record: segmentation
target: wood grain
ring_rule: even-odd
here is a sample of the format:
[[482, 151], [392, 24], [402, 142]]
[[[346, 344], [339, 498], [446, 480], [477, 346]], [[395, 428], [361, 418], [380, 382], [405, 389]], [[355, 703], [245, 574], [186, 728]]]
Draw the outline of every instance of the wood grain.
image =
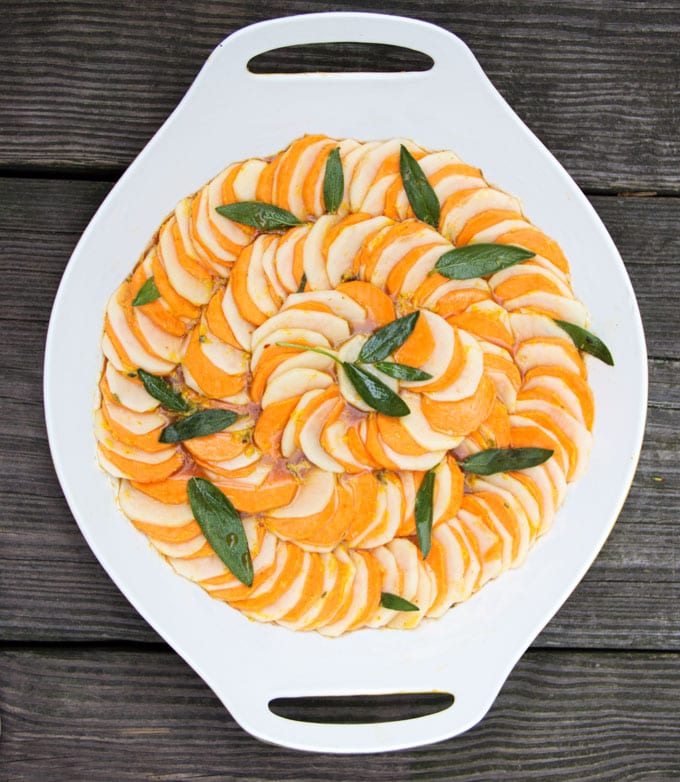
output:
[[[7, 640], [113, 640], [152, 641], [158, 638], [123, 598], [91, 554], [67, 508], [54, 475], [45, 437], [41, 399], [42, 352], [51, 302], [67, 259], [81, 231], [111, 185], [98, 182], [0, 178], [0, 269], [4, 283], [0, 295], [0, 321], [14, 338], [3, 343], [3, 370], [0, 375], [2, 461], [0, 543], [0, 638]], [[539, 638], [538, 645], [657, 649], [680, 649], [680, 565], [675, 540], [680, 486], [678, 422], [680, 406], [677, 299], [680, 294], [678, 273], [680, 198], [592, 198], [617, 243], [631, 273], [643, 313], [651, 356], [650, 414], [646, 442], [633, 490], [609, 542], [579, 588]]]
[[[680, 8], [675, 0], [621, 3], [617, 0], [583, 0], [539, 7], [531, 0], [510, 3], [500, 0], [479, 4], [439, 0], [415, 8], [404, 0], [390, 4], [389, 13], [414, 15], [453, 31], [465, 40], [508, 102], [565, 165], [581, 186], [605, 193], [626, 190], [680, 191], [680, 112], [677, 99], [680, 80]], [[5, 4], [0, 40], [0, 169], [19, 171], [74, 171], [116, 176], [140, 150], [178, 102], [214, 46], [227, 35], [245, 25], [276, 15], [337, 9], [336, 3], [292, 0], [284, 6], [230, 3], [228, 7], [205, 0], [189, 4], [176, 0], [106, 3], [37, 1], [31, 4]], [[349, 63], [370, 69], [380, 66], [384, 53], [365, 54], [338, 46], [330, 69], [342, 69]], [[387, 10], [382, 0], [343, 3], [343, 10]], [[284, 66], [292, 60], [285, 52], [267, 60], [274, 66]], [[324, 65], [309, 57], [312, 69]], [[402, 66], [407, 69], [413, 62], [406, 56]]]
[[[0, 700], [2, 712], [2, 779], [14, 782], [29, 780], [220, 780], [280, 780], [353, 782], [366, 779], [398, 782], [409, 780], [506, 780], [510, 781], [549, 780], [669, 782], [680, 774], [680, 657], [676, 654], [564, 652], [529, 652], [519, 663], [484, 721], [466, 734], [428, 747], [394, 753], [363, 756], [309, 755], [259, 743], [240, 728], [203, 683], [179, 658], [162, 650], [113, 650], [83, 647], [71, 650], [30, 648], [0, 652]], [[366, 709], [389, 720], [403, 715], [399, 707], [366, 702]], [[334, 709], [323, 702], [304, 714], [318, 720], [334, 719]]]

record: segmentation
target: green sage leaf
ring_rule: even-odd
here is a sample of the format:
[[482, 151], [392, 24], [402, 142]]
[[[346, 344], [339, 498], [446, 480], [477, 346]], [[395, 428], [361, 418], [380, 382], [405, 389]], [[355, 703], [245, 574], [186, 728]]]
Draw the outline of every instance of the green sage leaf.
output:
[[431, 547], [431, 538], [433, 519], [434, 489], [435, 475], [434, 469], [430, 469], [424, 476], [416, 495], [414, 512], [418, 544], [424, 559], [428, 557]]
[[217, 555], [235, 577], [247, 586], [253, 586], [254, 572], [246, 535], [240, 515], [225, 494], [216, 486], [206, 479], [192, 476], [187, 483], [189, 500], [193, 514], [206, 539]]
[[297, 291], [299, 293], [304, 292], [307, 282], [306, 274], [304, 273], [303, 272]]
[[245, 201], [216, 207], [216, 211], [223, 216], [238, 223], [244, 224], [262, 231], [276, 230], [300, 225], [301, 221], [291, 213], [281, 208], [264, 202], [254, 201]]
[[483, 277], [534, 257], [533, 252], [517, 246], [489, 243], [482, 243], [454, 248], [447, 252], [439, 258], [435, 265], [434, 269], [447, 278], [461, 280]]
[[337, 147], [332, 150], [327, 159], [324, 178], [323, 191], [325, 211], [331, 213], [336, 213], [341, 204], [344, 192], [344, 175], [340, 155], [340, 149]]
[[392, 378], [410, 381], [423, 381], [431, 379], [432, 375], [422, 370], [404, 364], [380, 361], [374, 364], [375, 368]]
[[401, 417], [409, 414], [410, 410], [408, 406], [397, 394], [374, 375], [361, 367], [344, 361], [341, 366], [358, 394], [365, 403], [382, 414], [392, 417]]
[[406, 611], [411, 612], [420, 610], [418, 606], [399, 596], [388, 592], [382, 592], [381, 594], [380, 605], [385, 608], [397, 611]]
[[216, 433], [232, 425], [239, 418], [238, 414], [231, 410], [212, 408], [199, 411], [164, 428], [159, 437], [159, 441], [165, 443], [175, 443]]
[[156, 376], [140, 368], [138, 368], [137, 373], [145, 389], [151, 396], [159, 401], [166, 409], [178, 412], [186, 412], [190, 410], [190, 406], [180, 393], [174, 391], [171, 386], [164, 378]]
[[614, 361], [610, 351], [603, 341], [590, 332], [575, 324], [557, 319], [553, 319], [556, 324], [568, 334], [577, 348], [594, 356], [610, 366], [614, 366]]
[[132, 306], [140, 306], [154, 301], [160, 298], [160, 293], [156, 287], [154, 277], [150, 276], [140, 288], [132, 302]]
[[400, 171], [403, 184], [409, 201], [415, 215], [419, 219], [437, 229], [439, 224], [440, 214], [440, 206], [437, 195], [429, 182], [420, 165], [404, 145], [401, 145], [400, 158]]
[[418, 310], [391, 322], [374, 332], [368, 340], [363, 345], [358, 357], [358, 361], [364, 363], [373, 363], [384, 359], [406, 341], [413, 331], [420, 314]]
[[501, 472], [520, 470], [536, 466], [545, 462], [553, 455], [554, 451], [550, 449], [528, 447], [526, 448], [488, 449], [469, 456], [458, 464], [464, 472], [485, 476]]

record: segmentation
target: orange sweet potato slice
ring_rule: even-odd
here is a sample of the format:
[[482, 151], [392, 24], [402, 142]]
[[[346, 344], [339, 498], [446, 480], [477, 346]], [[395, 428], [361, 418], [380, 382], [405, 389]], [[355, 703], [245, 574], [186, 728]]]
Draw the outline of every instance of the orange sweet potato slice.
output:
[[419, 456], [430, 452], [429, 450], [417, 443], [403, 425], [399, 418], [390, 417], [378, 413], [375, 418], [379, 434], [384, 443], [390, 448], [396, 452], [401, 454]]
[[484, 374], [474, 395], [454, 402], [444, 402], [431, 400], [426, 394], [422, 397], [422, 410], [430, 425], [436, 430], [453, 436], [466, 435], [475, 430], [490, 414], [495, 400], [495, 386]]
[[547, 376], [557, 378], [564, 381], [577, 398], [580, 404], [586, 426], [591, 431], [594, 419], [594, 400], [592, 391], [586, 380], [581, 376], [562, 367], [556, 366], [536, 366], [526, 372], [524, 379], [527, 382], [536, 377], [542, 377]]
[[242, 347], [236, 338], [230, 325], [224, 314], [222, 306], [224, 295], [226, 291], [226, 287], [222, 287], [212, 296], [205, 312], [206, 321], [209, 329], [217, 338], [230, 345], [238, 349]]
[[[152, 322], [161, 329], [174, 336], [182, 337], [186, 332], [187, 327], [185, 322], [175, 315], [161, 303], [160, 299], [139, 306], [142, 312], [149, 317]], [[148, 279], [143, 264], [139, 264], [133, 274], [129, 284], [129, 294], [132, 302], [134, 299]]]
[[250, 514], [263, 513], [289, 504], [294, 498], [300, 485], [292, 474], [283, 473], [274, 477], [269, 477], [258, 487], [239, 485], [232, 482], [220, 481], [216, 483], [239, 511]]
[[466, 245], [480, 232], [497, 224], [507, 220], [522, 220], [523, 216], [517, 212], [499, 209], [488, 209], [474, 216], [467, 221], [455, 239], [455, 244], [458, 246]]
[[163, 299], [168, 305], [173, 313], [182, 318], [194, 319], [198, 317], [200, 313], [200, 309], [176, 292], [172, 286], [166, 272], [158, 252], [153, 254], [152, 263], [152, 273], [154, 280], [156, 286]]
[[393, 301], [380, 288], [368, 282], [356, 280], [342, 283], [336, 287], [336, 290], [347, 295], [359, 304], [366, 310], [368, 319], [374, 322], [376, 329], [395, 320], [395, 311]]
[[523, 247], [545, 258], [551, 262], [561, 271], [567, 274], [569, 273], [569, 264], [558, 243], [548, 237], [540, 230], [532, 226], [531, 227], [516, 229], [503, 234], [495, 239], [495, 243], [511, 244]]
[[253, 440], [263, 453], [275, 456], [280, 456], [280, 448], [283, 431], [301, 397], [296, 396], [272, 404], [262, 410], [257, 420], [253, 433]]
[[417, 319], [415, 327], [413, 331], [405, 341], [393, 354], [396, 362], [416, 367], [421, 366], [431, 355], [435, 346], [434, 337], [426, 317], [422, 315]]
[[246, 431], [221, 431], [208, 435], [194, 438], [184, 441], [183, 445], [196, 459], [209, 462], [214, 461], [225, 461], [236, 457], [245, 451], [251, 442]]
[[214, 398], [222, 398], [234, 395], [246, 386], [247, 374], [230, 375], [212, 363], [202, 350], [199, 335], [199, 329], [195, 328], [192, 333], [182, 362], [197, 383], [207, 396]]
[[151, 538], [159, 541], [177, 543], [182, 543], [191, 540], [201, 533], [200, 527], [197, 522], [193, 520], [186, 524], [179, 527], [171, 527], [138, 521], [133, 519], [132, 522], [136, 528], [144, 533]]
[[124, 457], [100, 444], [99, 445], [106, 459], [136, 482], [152, 482], [161, 481], [168, 477], [182, 467], [184, 460], [182, 453], [178, 450], [171, 457], [157, 464], [142, 462]]

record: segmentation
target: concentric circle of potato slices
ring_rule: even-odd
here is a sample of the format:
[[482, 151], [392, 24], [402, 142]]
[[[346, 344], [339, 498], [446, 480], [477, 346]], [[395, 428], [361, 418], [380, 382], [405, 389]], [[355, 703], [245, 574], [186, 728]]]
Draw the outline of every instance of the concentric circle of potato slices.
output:
[[[479, 171], [448, 151], [430, 152], [404, 138], [364, 143], [307, 134], [270, 159], [251, 159], [230, 165], [194, 195], [181, 201], [107, 307], [102, 344], [105, 359], [95, 426], [100, 464], [119, 481], [119, 507], [179, 573], [251, 618], [332, 636], [363, 627], [412, 628], [425, 617], [438, 617], [504, 571], [522, 564], [532, 543], [549, 528], [569, 483], [584, 472], [591, 444], [593, 400], [581, 354], [554, 318], [585, 326], [588, 313], [572, 292], [568, 262], [557, 244], [526, 219], [517, 198], [489, 185]], [[428, 372], [429, 380], [398, 380], [366, 367], [408, 405], [409, 415], [391, 418], [366, 404], [335, 359], [353, 362], [374, 331], [415, 310], [420, 313], [413, 331], [388, 359]], [[255, 572], [252, 587], [237, 580], [204, 537], [187, 498], [187, 481], [196, 475], [209, 480], [227, 496], [241, 516]], [[171, 444], [159, 442], [160, 432], [179, 417], [146, 391], [137, 370], [163, 378], [195, 409], [233, 409], [240, 417], [223, 431]], [[520, 246], [534, 257], [485, 277], [452, 280], [433, 270], [437, 260], [452, 248], [481, 243]], [[481, 477], [461, 472], [460, 461], [486, 448], [550, 448], [554, 455], [539, 466]], [[414, 216], [400, 173], [401, 144], [416, 159], [439, 200], [441, 212], [438, 230]], [[267, 202], [290, 212], [302, 222], [292, 227], [261, 231], [222, 216], [215, 207], [246, 201]], [[420, 485], [427, 472], [434, 471], [431, 549], [424, 559], [415, 534], [414, 503]], [[323, 190], [327, 159], [338, 147], [345, 189], [336, 213], [326, 213]], [[397, 611], [381, 605], [385, 591], [413, 603], [418, 611]], [[152, 277], [158, 297], [137, 307], [131, 304]], [[283, 342], [320, 348], [328, 354], [279, 345]]]

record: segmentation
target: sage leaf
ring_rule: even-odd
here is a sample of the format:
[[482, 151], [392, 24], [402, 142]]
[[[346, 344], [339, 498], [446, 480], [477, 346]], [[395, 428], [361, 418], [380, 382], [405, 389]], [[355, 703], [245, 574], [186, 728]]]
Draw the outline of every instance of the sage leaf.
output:
[[158, 440], [163, 443], [175, 443], [216, 433], [232, 425], [240, 417], [234, 411], [214, 408], [199, 411], [164, 428]]
[[363, 345], [358, 357], [358, 361], [364, 363], [373, 363], [384, 359], [406, 341], [413, 331], [420, 314], [418, 310], [391, 322], [374, 332], [368, 340]]
[[418, 545], [425, 560], [428, 556], [431, 548], [431, 538], [433, 519], [434, 489], [435, 474], [434, 469], [430, 469], [424, 476], [416, 495], [414, 512]]
[[132, 302], [132, 306], [140, 306], [154, 301], [160, 298], [160, 293], [156, 287], [154, 277], [150, 276], [140, 288]]
[[420, 165], [404, 145], [401, 145], [400, 156], [400, 172], [405, 191], [415, 216], [420, 220], [427, 223], [436, 229], [438, 228], [440, 216], [440, 206], [438, 198], [434, 190], [430, 184]]
[[304, 273], [303, 272], [297, 291], [299, 293], [304, 292], [307, 282], [306, 274]]
[[216, 486], [206, 479], [192, 476], [187, 483], [189, 500], [192, 512], [203, 534], [215, 553], [237, 579], [247, 586], [253, 586], [254, 572], [246, 535], [240, 515], [225, 494]]
[[342, 367], [351, 383], [363, 401], [372, 408], [389, 417], [401, 417], [409, 414], [410, 410], [407, 404], [391, 389], [371, 373], [357, 365], [347, 362], [343, 362]]
[[245, 201], [216, 207], [216, 211], [223, 216], [233, 221], [264, 231], [276, 230], [300, 225], [301, 221], [291, 213], [281, 208], [264, 202], [254, 201]]
[[439, 258], [434, 267], [435, 271], [450, 279], [463, 280], [486, 276], [534, 257], [533, 252], [517, 246], [489, 243], [482, 243], [454, 248], [447, 252]]
[[520, 470], [536, 466], [545, 462], [553, 455], [554, 451], [550, 449], [528, 447], [524, 448], [509, 448], [505, 449], [495, 448], [485, 450], [467, 457], [459, 465], [464, 472], [484, 476], [502, 472]]
[[324, 178], [323, 191], [325, 211], [331, 213], [336, 213], [341, 204], [344, 191], [344, 175], [340, 155], [340, 149], [337, 147], [330, 152], [327, 159]]
[[603, 341], [590, 332], [575, 324], [557, 319], [553, 319], [556, 324], [568, 334], [577, 348], [594, 356], [610, 366], [614, 366], [614, 361], [610, 351]]
[[404, 364], [380, 361], [374, 364], [375, 368], [392, 378], [410, 381], [423, 381], [431, 379], [432, 375], [422, 370]]
[[388, 592], [382, 592], [381, 594], [380, 605], [385, 608], [397, 611], [406, 611], [411, 612], [420, 610], [418, 606], [399, 596]]
[[164, 378], [156, 376], [140, 368], [138, 368], [137, 373], [145, 389], [151, 396], [159, 401], [163, 407], [169, 410], [179, 412], [189, 412], [190, 406], [180, 393], [174, 391], [171, 386]]

